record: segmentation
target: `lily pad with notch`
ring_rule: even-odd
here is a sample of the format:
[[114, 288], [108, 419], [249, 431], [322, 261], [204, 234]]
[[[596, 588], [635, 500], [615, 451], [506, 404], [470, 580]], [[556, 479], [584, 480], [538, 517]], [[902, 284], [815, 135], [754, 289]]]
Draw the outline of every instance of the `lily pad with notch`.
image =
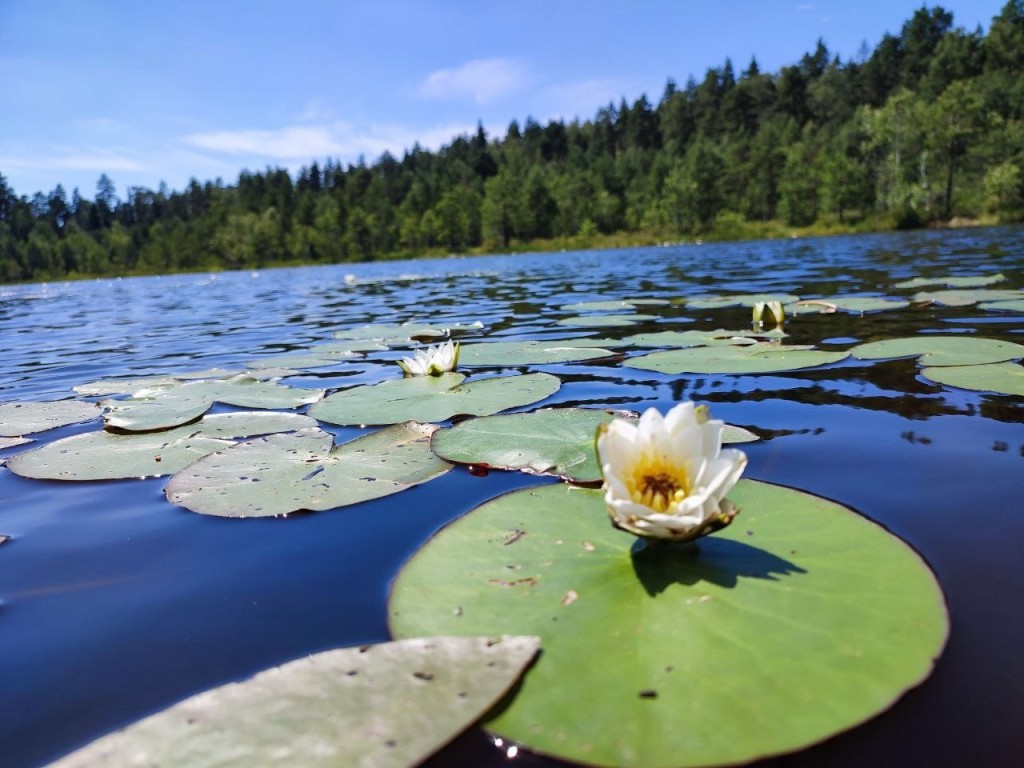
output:
[[57, 400], [59, 401], [10, 402], [0, 403], [0, 437], [18, 437], [74, 424], [87, 422], [100, 417], [103, 413], [103, 407], [94, 403], [77, 400]]
[[241, 442], [203, 457], [171, 477], [165, 489], [165, 495], [172, 503], [202, 514], [224, 517], [262, 517], [283, 516], [300, 510], [319, 511], [341, 507], [397, 493], [446, 473], [453, 467], [430, 451], [429, 439], [436, 426], [406, 422], [371, 433], [335, 447], [332, 435], [317, 428], [271, 435]]
[[717, 374], [751, 374], [790, 371], [832, 364], [846, 358], [849, 353], [845, 351], [834, 352], [817, 350], [803, 345], [787, 345], [760, 342], [747, 346], [725, 345], [661, 351], [626, 359], [622, 366], [673, 374], [690, 373]]
[[321, 652], [260, 672], [248, 679], [205, 691], [92, 743], [52, 764], [54, 768], [78, 768], [101, 765], [174, 765], [202, 768], [246, 767], [273, 764], [308, 768], [342, 766], [357, 768], [397, 768], [417, 765], [473, 723], [510, 689], [539, 650], [537, 637], [447, 637], [411, 639]]
[[970, 390], [1010, 395], [1024, 396], [1024, 366], [1014, 362], [999, 362], [979, 365], [928, 367], [923, 369], [920, 374], [926, 379], [949, 386]]
[[90, 432], [67, 437], [18, 454], [7, 461], [8, 468], [17, 475], [36, 479], [86, 481], [148, 477], [172, 474], [211, 452], [228, 447], [237, 438], [316, 427], [315, 420], [305, 415], [271, 412], [229, 413], [204, 416], [199, 422], [165, 431], [127, 434], [116, 434], [105, 431]]
[[555, 364], [584, 361], [612, 356], [613, 352], [604, 348], [591, 346], [584, 340], [561, 339], [548, 341], [536, 340], [485, 342], [461, 345], [459, 361], [460, 366], [517, 366]]
[[161, 430], [181, 425], [201, 417], [215, 402], [246, 408], [275, 409], [293, 409], [321, 400], [325, 390], [303, 389], [288, 387], [272, 381], [263, 381], [243, 373], [224, 380], [191, 382], [136, 391], [129, 400], [107, 400], [102, 403], [108, 410], [105, 417], [107, 427], [134, 432]]
[[864, 343], [849, 349], [853, 357], [864, 360], [917, 357], [919, 366], [959, 366], [989, 364], [1024, 357], [1024, 345], [995, 339], [981, 337], [925, 334], [917, 336], [888, 339]]
[[511, 704], [484, 727], [541, 753], [584, 764], [606, 766], [692, 766], [742, 763], [800, 749], [855, 726], [880, 713], [930, 674], [948, 634], [948, 615], [936, 578], [915, 552], [880, 527], [838, 504], [801, 492], [754, 481], [740, 481], [729, 496], [744, 511], [730, 527], [695, 544], [641, 543], [610, 525], [601, 491], [559, 484], [523, 489], [491, 500], [446, 527], [407, 562], [396, 580], [388, 608], [393, 636], [526, 632], [541, 637], [544, 654], [526, 675]]
[[410, 420], [424, 422], [441, 422], [458, 415], [484, 416], [538, 402], [555, 393], [560, 387], [560, 379], [549, 374], [541, 373], [484, 378], [467, 381], [462, 373], [446, 373], [439, 376], [416, 376], [390, 380], [378, 384], [358, 386], [332, 394], [309, 409], [309, 415], [327, 423], [340, 425], [390, 424]]
[[[602, 475], [595, 449], [595, 434], [598, 426], [615, 418], [638, 419], [637, 414], [626, 411], [576, 408], [553, 408], [518, 414], [495, 415], [467, 420], [447, 429], [440, 429], [431, 437], [431, 448], [440, 456], [450, 462], [555, 476], [579, 483], [593, 483], [601, 480]], [[750, 442], [759, 438], [743, 428], [726, 425], [723, 434], [723, 442]]]

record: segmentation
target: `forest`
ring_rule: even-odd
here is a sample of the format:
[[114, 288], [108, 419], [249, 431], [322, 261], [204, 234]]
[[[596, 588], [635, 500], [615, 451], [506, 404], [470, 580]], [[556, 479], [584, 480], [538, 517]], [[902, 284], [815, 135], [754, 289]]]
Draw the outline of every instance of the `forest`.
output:
[[985, 32], [957, 27], [952, 14], [937, 6], [919, 8], [896, 34], [886, 34], [872, 50], [865, 45], [854, 60], [842, 61], [821, 40], [800, 60], [773, 73], [761, 71], [755, 59], [737, 68], [730, 59], [681, 85], [669, 78], [656, 105], [645, 96], [602, 107], [587, 121], [513, 121], [502, 138], [489, 137], [482, 126], [431, 153], [415, 145], [398, 158], [386, 153], [371, 163], [312, 162], [293, 176], [281, 167], [242, 171], [235, 183], [191, 180], [183, 191], [132, 187], [121, 200], [110, 177], [101, 175], [92, 200], [58, 186], [50, 192], [18, 196], [0, 173], [0, 283], [86, 277], [350, 262], [429, 255], [593, 247], [686, 240], [785, 236], [1024, 220], [1024, 0], [1009, 0]]

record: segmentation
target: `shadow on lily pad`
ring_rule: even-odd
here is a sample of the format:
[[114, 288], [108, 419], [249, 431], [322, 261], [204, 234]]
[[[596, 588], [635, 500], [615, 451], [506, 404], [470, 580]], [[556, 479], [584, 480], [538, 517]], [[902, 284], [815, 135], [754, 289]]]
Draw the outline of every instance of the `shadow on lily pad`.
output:
[[724, 588], [734, 588], [741, 577], [779, 581], [781, 577], [807, 573], [805, 569], [785, 559], [757, 547], [725, 538], [705, 537], [699, 541], [677, 542], [638, 539], [631, 550], [631, 559], [637, 576], [647, 593], [653, 597], [663, 592], [675, 583], [690, 586], [702, 581], [707, 581]]

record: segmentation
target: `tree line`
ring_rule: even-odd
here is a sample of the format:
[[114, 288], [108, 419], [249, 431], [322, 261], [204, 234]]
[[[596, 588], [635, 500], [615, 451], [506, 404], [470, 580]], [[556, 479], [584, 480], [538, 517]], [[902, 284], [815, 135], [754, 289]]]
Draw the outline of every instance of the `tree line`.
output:
[[234, 185], [193, 179], [182, 191], [133, 187], [122, 201], [108, 176], [102, 175], [92, 201], [59, 185], [52, 192], [18, 197], [0, 174], [0, 282], [296, 264], [332, 263], [479, 250], [504, 250], [549, 244], [587, 246], [617, 237], [638, 242], [709, 236], [741, 236], [803, 227], [811, 231], [902, 228], [949, 220], [1021, 221], [1024, 214], [1024, 0], [1009, 0], [985, 33], [955, 26], [952, 14], [939, 7], [918, 9], [899, 31], [844, 63], [820, 41], [795, 64], [764, 74], [754, 58], [738, 73], [730, 60], [680, 87], [670, 78], [656, 106], [645, 96], [600, 108], [591, 120], [512, 121], [503, 138], [490, 139], [482, 127], [432, 153], [415, 145], [399, 159], [387, 152], [373, 163], [312, 162], [293, 178], [286, 170], [243, 171]]

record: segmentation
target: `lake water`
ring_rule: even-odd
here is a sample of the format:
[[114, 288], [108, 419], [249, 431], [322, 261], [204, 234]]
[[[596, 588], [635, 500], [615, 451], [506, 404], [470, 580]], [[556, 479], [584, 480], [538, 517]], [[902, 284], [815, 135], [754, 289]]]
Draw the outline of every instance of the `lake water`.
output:
[[[273, 519], [231, 520], [201, 516], [171, 505], [162, 494], [165, 478], [68, 484], [28, 480], [0, 470], [0, 555], [0, 764], [32, 767], [190, 694], [319, 650], [385, 640], [387, 588], [403, 562], [444, 524], [499, 493], [548, 480], [497, 470], [482, 478], [461, 469], [399, 495], [338, 510]], [[1024, 288], [1024, 228], [1002, 228], [800, 240], [387, 263], [0, 287], [0, 401], [66, 399], [74, 386], [105, 377], [244, 367], [247, 361], [328, 341], [335, 330], [367, 324], [425, 320], [435, 324], [482, 321], [484, 339], [622, 336], [645, 331], [749, 327], [750, 309], [689, 310], [679, 304], [641, 309], [659, 317], [630, 328], [572, 328], [558, 324], [562, 305], [588, 300], [679, 297], [722, 292], [793, 292], [805, 297], [841, 294], [896, 295], [892, 283], [918, 276], [1006, 274], [1002, 287]], [[1024, 403], [1020, 398], [954, 389], [923, 380], [913, 360], [867, 362], [850, 359], [818, 369], [766, 375], [667, 375], [623, 367], [615, 359], [532, 367], [561, 377], [562, 389], [541, 404], [664, 410], [683, 398], [710, 403], [715, 416], [769, 438], [744, 447], [750, 458], [747, 476], [801, 489], [849, 505], [910, 543], [934, 569], [948, 601], [953, 633], [932, 677], [869, 723], [806, 751], [764, 763], [784, 766], [1024, 765]], [[862, 341], [921, 333], [968, 334], [1024, 342], [1024, 316], [969, 307], [803, 316], [787, 321], [788, 341], [839, 351]], [[289, 378], [290, 386], [341, 388], [395, 377], [397, 352], [383, 352]], [[512, 762], [481, 731], [472, 731], [436, 757], [431, 765], [553, 765], [523, 750]], [[35, 436], [45, 441], [98, 428], [96, 421]], [[357, 429], [329, 428], [341, 442], [362, 433]]]

